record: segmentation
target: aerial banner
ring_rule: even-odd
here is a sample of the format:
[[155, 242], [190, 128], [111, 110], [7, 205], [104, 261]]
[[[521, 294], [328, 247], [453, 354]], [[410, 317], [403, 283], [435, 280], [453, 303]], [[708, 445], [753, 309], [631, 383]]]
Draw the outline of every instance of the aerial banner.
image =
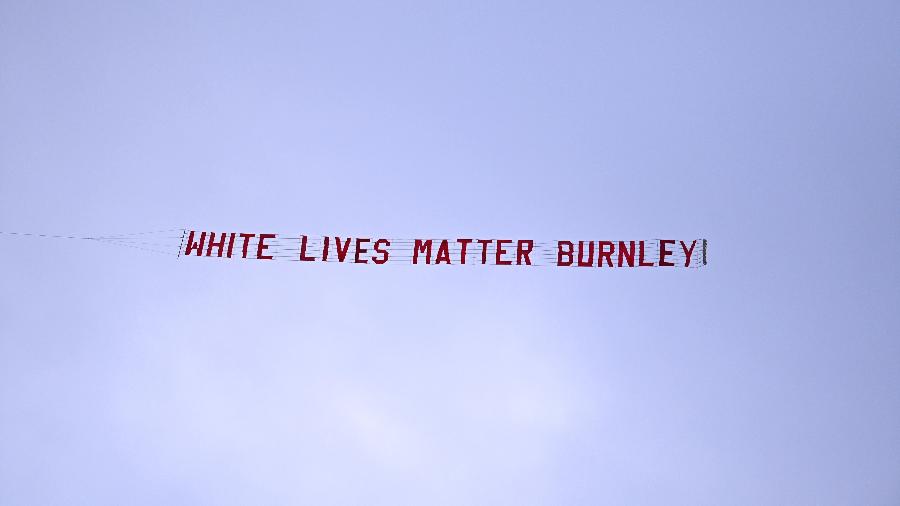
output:
[[211, 258], [225, 260], [284, 260], [303, 263], [338, 263], [371, 265], [402, 264], [418, 266], [467, 265], [525, 267], [586, 267], [609, 268], [668, 267], [699, 268], [707, 264], [707, 239], [584, 240], [566, 239], [543, 241], [529, 239], [465, 237], [400, 239], [370, 236], [366, 237], [313, 234], [290, 234], [206, 231], [177, 228], [164, 230], [95, 236], [61, 235], [0, 231], [0, 235], [53, 239], [74, 239], [124, 247], [181, 258]]
[[707, 243], [706, 239], [584, 240], [564, 240], [542, 241], [523, 239], [479, 238], [475, 237], [402, 239], [378, 237], [231, 232], [201, 231], [184, 229], [177, 256], [229, 259], [283, 260], [308, 263], [318, 262], [379, 265], [390, 264], [405, 264], [421, 266], [444, 265], [481, 265], [523, 267], [536, 266], [617, 268], [630, 267], [673, 267], [696, 268], [706, 265]]

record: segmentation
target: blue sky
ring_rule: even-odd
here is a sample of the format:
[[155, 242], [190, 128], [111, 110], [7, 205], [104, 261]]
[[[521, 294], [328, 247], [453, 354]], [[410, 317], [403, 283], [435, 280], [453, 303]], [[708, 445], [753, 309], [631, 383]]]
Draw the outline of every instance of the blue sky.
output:
[[436, 268], [183, 260], [90, 242], [2, 237], [3, 281], [0, 285], [0, 504], [896, 504], [900, 498], [900, 353], [898, 299], [900, 120], [900, 11], [894, 2], [477, 2], [252, 2], [3, 2], [0, 9], [0, 230], [85, 235], [179, 228], [398, 237], [497, 237], [551, 239], [709, 238], [711, 263], [702, 269], [634, 270]]

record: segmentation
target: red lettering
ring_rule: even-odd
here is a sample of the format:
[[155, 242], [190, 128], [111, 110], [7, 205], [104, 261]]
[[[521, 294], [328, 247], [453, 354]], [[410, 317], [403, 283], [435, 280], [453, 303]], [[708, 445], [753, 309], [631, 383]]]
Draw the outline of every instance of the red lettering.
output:
[[225, 244], [226, 233], [219, 234], [221, 235], [220, 242], [214, 242], [216, 234], [215, 232], [210, 232], [210, 239], [207, 248], [206, 256], [208, 257], [211, 256], [212, 248], [217, 248], [218, 252], [217, 256], [221, 258], [223, 254], [223, 251]]
[[489, 240], [484, 240], [480, 239], [475, 242], [477, 242], [482, 245], [482, 263], [483, 265], [487, 263], [487, 255], [488, 245], [493, 241]]
[[683, 250], [685, 254], [685, 262], [684, 266], [689, 268], [692, 258], [692, 253], [697, 241], [693, 240], [689, 249], [687, 247], [684, 241], [679, 241]]
[[[573, 262], [573, 251], [574, 247], [572, 242], [568, 241], [558, 241], [557, 248], [558, 248], [557, 257], [557, 266], [571, 266]], [[567, 251], [563, 252], [563, 245], [567, 245], [568, 249]], [[565, 254], [568, 258], [564, 264], [563, 257]]]
[[192, 250], [196, 249], [197, 253], [197, 256], [201, 256], [205, 241], [206, 236], [206, 232], [201, 233], [199, 242], [197, 243], [194, 242], [195, 231], [191, 230], [188, 237], [186, 249], [184, 254], [186, 256], [190, 255]]
[[255, 234], [240, 233], [240, 237], [243, 239], [242, 258], [247, 258], [248, 248], [249, 244], [249, 240], [255, 236]]
[[451, 264], [449, 253], [449, 247], [448, 240], [443, 239], [440, 244], [436, 255], [435, 264], [440, 264], [442, 261], [447, 264]]
[[523, 257], [526, 265], [532, 265], [531, 261], [529, 256], [533, 249], [534, 244], [534, 240], [519, 240], [517, 243], [517, 257], [516, 264], [521, 266], [522, 262]]
[[472, 239], [457, 239], [457, 242], [461, 244], [460, 257], [460, 264], [466, 264], [467, 247], [472, 241]]
[[653, 262], [646, 263], [644, 262], [645, 254], [645, 241], [641, 240], [643, 241], [639, 241], [639, 260], [638, 264], [640, 267], [649, 266], [651, 267], [655, 265]]
[[635, 241], [629, 241], [629, 246], [626, 247], [626, 243], [623, 241], [619, 241], [618, 248], [619, 255], [618, 256], [618, 266], [623, 267], [624, 262], [622, 261], [627, 259], [628, 265], [630, 267], [634, 267]]
[[231, 233], [230, 235], [228, 247], [227, 252], [227, 256], [228, 258], [232, 258], [234, 242], [235, 242], [236, 233]]
[[257, 252], [257, 259], [265, 259], [270, 260], [274, 257], [267, 255], [263, 255], [263, 251], [269, 247], [263, 243], [267, 239], [275, 238], [277, 234], [260, 234], [259, 236]]
[[323, 246], [322, 261], [327, 261], [329, 254], [329, 244], [330, 240], [328, 236], [324, 236], [323, 239]]
[[512, 243], [512, 240], [499, 240], [499, 238], [496, 242], [495, 261], [495, 265], [511, 265], [513, 261], [507, 260], [501, 260], [501, 256], [507, 252], [503, 248], [503, 243]]
[[675, 265], [674, 263], [666, 260], [667, 257], [672, 255], [673, 252], [667, 249], [666, 246], [675, 244], [675, 240], [660, 240], [660, 255], [659, 266], [666, 266], [670, 267]]
[[389, 258], [389, 254], [388, 250], [381, 249], [382, 245], [389, 247], [391, 245], [390, 241], [384, 239], [380, 239], [375, 242], [374, 247], [374, 251], [382, 255], [382, 257], [380, 258], [373, 257], [372, 259], [373, 263], [380, 265], [386, 263]]
[[362, 264], [368, 263], [368, 260], [361, 260], [360, 255], [369, 251], [365, 248], [361, 248], [361, 243], [367, 243], [371, 241], [370, 239], [366, 238], [357, 238], [355, 242], [355, 254], [354, 263], [364, 263]]
[[299, 254], [299, 261], [314, 261], [316, 258], [307, 256], [307, 249], [308, 239], [306, 235], [301, 235], [301, 246]]
[[[607, 261], [607, 265], [610, 267], [613, 267], [613, 263], [611, 257], [614, 252], [615, 248], [615, 243], [608, 241], [599, 241], [598, 262], [598, 267], [602, 267], [604, 257]], [[609, 247], [609, 251], [607, 251], [607, 247]]]
[[416, 239], [414, 245], [413, 252], [413, 256], [412, 263], [417, 265], [418, 261], [418, 256], [420, 252], [426, 253], [426, 259], [425, 263], [430, 265], [431, 254], [432, 240], [427, 240], [423, 241], [419, 239]]
[[583, 259], [584, 245], [584, 241], [579, 241], [578, 250], [578, 260], [577, 265], [580, 267], [589, 267], [593, 265], [594, 249], [594, 241], [588, 241], [589, 258], [585, 262]]
[[343, 248], [342, 249], [340, 237], [335, 236], [335, 244], [337, 253], [338, 261], [343, 263], [349, 250], [350, 242], [350, 238], [346, 239], [343, 244]]

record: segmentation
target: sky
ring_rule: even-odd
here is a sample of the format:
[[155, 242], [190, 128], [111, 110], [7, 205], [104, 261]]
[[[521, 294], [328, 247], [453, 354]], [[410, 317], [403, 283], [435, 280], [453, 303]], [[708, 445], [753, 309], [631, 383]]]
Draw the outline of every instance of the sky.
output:
[[708, 238], [710, 264], [700, 269], [594, 269], [357, 265], [178, 258], [88, 241], [0, 236], [0, 505], [64, 504], [386, 504], [484, 505], [603, 504], [900, 504], [900, 228], [900, 4], [890, 1], [628, 2], [211, 2], [0, 2], [0, 231], [90, 236], [177, 228], [376, 237], [496, 237], [550, 239]]

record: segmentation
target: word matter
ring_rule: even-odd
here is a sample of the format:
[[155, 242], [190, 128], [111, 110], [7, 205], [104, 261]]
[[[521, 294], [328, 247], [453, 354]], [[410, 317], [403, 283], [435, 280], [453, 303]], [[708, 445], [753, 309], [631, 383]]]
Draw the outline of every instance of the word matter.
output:
[[365, 264], [407, 263], [413, 265], [471, 265], [589, 267], [610, 268], [633, 267], [681, 267], [694, 268], [706, 265], [707, 243], [706, 239], [659, 239], [618, 241], [608, 240], [571, 240], [537, 241], [529, 239], [488, 239], [472, 238], [438, 239], [430, 238], [402, 239], [362, 237], [297, 235], [291, 236], [268, 233], [215, 232], [184, 230], [178, 255], [204, 257]]

